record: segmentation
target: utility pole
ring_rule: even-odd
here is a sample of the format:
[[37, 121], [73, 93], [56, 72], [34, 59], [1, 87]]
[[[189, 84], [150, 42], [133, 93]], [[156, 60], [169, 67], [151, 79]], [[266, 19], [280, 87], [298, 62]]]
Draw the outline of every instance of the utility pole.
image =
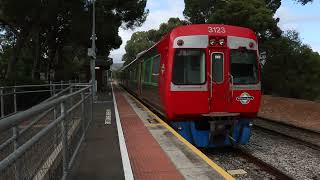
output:
[[93, 96], [95, 97], [96, 93], [96, 89], [95, 76], [95, 69], [96, 53], [96, 46], [95, 42], [97, 37], [96, 38], [95, 29], [95, 1], [97, 0], [92, 0], [93, 11], [92, 12], [92, 34], [91, 38], [92, 42], [91, 51], [92, 58], [90, 62], [91, 75], [91, 79]]

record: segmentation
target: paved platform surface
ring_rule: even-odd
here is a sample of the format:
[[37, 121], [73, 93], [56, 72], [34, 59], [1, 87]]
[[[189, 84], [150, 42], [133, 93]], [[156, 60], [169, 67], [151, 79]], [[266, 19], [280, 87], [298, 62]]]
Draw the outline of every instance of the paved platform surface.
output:
[[[146, 109], [142, 104], [136, 101], [133, 97], [126, 93], [123, 93], [123, 95], [127, 101], [134, 110], [139, 117], [141, 121], [161, 147], [161, 148], [173, 163], [178, 171], [182, 174], [183, 178], [187, 180], [217, 180], [226, 178], [227, 179], [234, 179], [229, 175], [225, 176], [228, 173], [222, 169], [218, 170], [210, 166], [207, 161], [202, 159], [200, 154], [198, 154], [188, 146], [181, 141], [178, 137], [174, 135], [172, 131], [166, 127], [163, 123], [159, 121], [158, 117], [154, 114]], [[224, 173], [223, 178], [220, 173]]]
[[[71, 179], [76, 180], [108, 180], [106, 179], [115, 180], [119, 180], [124, 179], [124, 176], [118, 137], [117, 126], [116, 126], [114, 109], [113, 105], [112, 96], [105, 94], [98, 94], [98, 98], [94, 105], [94, 117], [93, 121], [88, 130], [86, 138], [84, 142], [81, 146], [80, 152], [71, 173]], [[111, 125], [105, 125], [106, 113], [106, 109], [110, 109], [112, 113], [111, 117]]]
[[132, 167], [133, 173], [135, 179], [143, 180], [162, 179], [168, 179], [176, 180], [183, 179], [183, 177], [165, 153], [157, 142], [152, 136], [146, 127], [132, 108], [128, 103], [120, 90], [117, 87], [114, 91], [117, 100], [118, 108], [123, 129], [129, 156], [130, 162]]
[[[81, 147], [80, 152], [71, 173], [71, 179], [78, 180], [91, 179], [98, 180], [106, 179], [119, 180], [127, 178], [131, 180], [133, 178], [137, 180], [156, 180], [160, 179], [167, 180], [176, 180], [183, 179], [192, 180], [197, 179], [201, 180], [220, 179], [225, 179], [216, 170], [211, 167], [192, 150], [184, 144], [169, 130], [162, 124], [155, 120], [150, 111], [145, 109], [127, 93], [119, 88], [114, 88], [115, 101], [117, 105], [115, 109], [112, 95], [100, 94], [94, 106], [94, 119], [89, 129], [84, 143]], [[108, 109], [112, 111], [111, 125], [105, 125], [106, 113]]]

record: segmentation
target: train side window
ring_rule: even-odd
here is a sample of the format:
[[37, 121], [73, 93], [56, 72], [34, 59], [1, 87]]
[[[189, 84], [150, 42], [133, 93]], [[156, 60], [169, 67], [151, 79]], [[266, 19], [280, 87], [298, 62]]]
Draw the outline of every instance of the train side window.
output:
[[136, 70], [135, 75], [135, 80], [138, 81], [139, 73], [139, 68], [137, 67], [134, 69]]
[[154, 83], [158, 83], [159, 72], [160, 64], [160, 57], [159, 55], [153, 58], [152, 73], [152, 82]]
[[133, 71], [133, 80], [136, 81], [136, 68], [134, 66]]
[[173, 65], [173, 70], [172, 81], [174, 84], [181, 85], [187, 85], [204, 84], [205, 82], [205, 52], [202, 50], [198, 49], [177, 49], [175, 53]]
[[151, 59], [146, 59], [148, 60], [144, 61], [144, 82], [150, 82], [151, 70]]
[[144, 78], [145, 74], [145, 63], [143, 60], [141, 63], [141, 82], [144, 82], [145, 76]]
[[133, 80], [134, 80], [134, 69], [131, 69], [130, 72], [130, 79]]

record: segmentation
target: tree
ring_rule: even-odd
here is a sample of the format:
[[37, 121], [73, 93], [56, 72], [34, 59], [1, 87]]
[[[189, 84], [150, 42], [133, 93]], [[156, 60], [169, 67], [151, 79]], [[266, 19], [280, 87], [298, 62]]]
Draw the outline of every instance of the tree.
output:
[[136, 32], [132, 34], [131, 38], [127, 43], [125, 47], [126, 52], [123, 56], [123, 61], [127, 64], [133, 60], [135, 59], [136, 55], [142, 51], [147, 49], [151, 47], [154, 43], [154, 41], [151, 41], [149, 38], [149, 33], [144, 31], [140, 32]]
[[[49, 74], [52, 68], [63, 68], [63, 55], [69, 50], [72, 59], [79, 59], [78, 56], [85, 57], [87, 48], [90, 46], [89, 38], [91, 33], [91, 15], [92, 10], [91, 1], [84, 0], [72, 1], [54, 0], [56, 1], [42, 0], [32, 0], [24, 2], [17, 0], [0, 0], [0, 32], [4, 30], [5, 34], [10, 34], [13, 40], [11, 57], [7, 62], [6, 79], [12, 81], [16, 80], [16, 73], [15, 68], [19, 59], [23, 59], [21, 52], [25, 49], [32, 49], [33, 54], [32, 69], [31, 77], [36, 78], [40, 64], [44, 64]], [[118, 34], [118, 30], [121, 26], [124, 28], [134, 28], [141, 25], [145, 20], [149, 10], [145, 10], [146, 0], [129, 0], [125, 1], [111, 0], [99, 0], [96, 4], [96, 18], [97, 24], [96, 33], [98, 38], [96, 46], [98, 50], [98, 55], [108, 56], [111, 50], [119, 47], [122, 42]], [[47, 61], [47, 63], [42, 63], [42, 61]]]
[[273, 19], [273, 13], [270, 9], [266, 8], [265, 3], [260, 0], [230, 0], [226, 2], [217, 3], [216, 6], [217, 10], [209, 17], [208, 22], [209, 23], [229, 24], [232, 25], [247, 27], [254, 30], [257, 34], [259, 38], [260, 42], [262, 42], [273, 37], [278, 37], [281, 35], [281, 31], [277, 25], [278, 19]]
[[126, 52], [123, 56], [122, 60], [125, 61], [125, 65], [129, 63], [136, 58], [136, 55], [144, 50], [148, 49], [149, 48], [155, 44], [156, 42], [160, 40], [162, 36], [163, 36], [169, 32], [174, 28], [178, 26], [185, 25], [187, 24], [187, 22], [179, 19], [180, 18], [170, 18], [167, 23], [163, 23], [160, 25], [158, 30], [152, 29], [148, 31], [142, 31], [133, 33], [130, 40], [127, 43], [125, 47]]
[[[213, 14], [218, 10], [224, 7], [220, 4], [228, 5], [228, 3], [233, 3], [236, 1], [232, 0], [184, 0], [185, 4], [185, 8], [183, 13], [188, 21], [194, 24], [201, 24], [208, 23], [208, 21]], [[258, 0], [260, 4], [261, 3], [265, 4], [265, 7], [272, 11], [274, 14], [278, 8], [279, 8], [281, 4], [281, 0]], [[308, 3], [314, 1], [312, 0], [293, 0], [304, 5]], [[259, 3], [256, 1], [247, 1], [246, 5], [250, 5], [252, 3]], [[229, 15], [227, 14], [223, 14], [227, 16]], [[241, 2], [241, 0], [237, 1]]]
[[[200, 0], [207, 2], [205, 7], [200, 7], [200, 1], [189, 0], [185, 0], [186, 6], [184, 12], [187, 19], [193, 23], [209, 23], [224, 24], [240, 26], [245, 27], [252, 29], [256, 32], [259, 37], [260, 41], [273, 37], [280, 37], [281, 31], [277, 25], [278, 19], [273, 18], [275, 10], [279, 7], [279, 1], [265, 2], [260, 0], [234, 0], [216, 1], [212, 1]], [[270, 7], [271, 9], [267, 8], [266, 2]]]
[[273, 94], [286, 97], [302, 98], [305, 99], [314, 100], [320, 97], [320, 84], [315, 82], [320, 82], [320, 56], [317, 52], [313, 52], [310, 47], [302, 43], [297, 32], [293, 31], [288, 31], [281, 37], [273, 41], [269, 41], [265, 44], [265, 48], [267, 49], [268, 61], [264, 67], [262, 75], [263, 88], [266, 94]]

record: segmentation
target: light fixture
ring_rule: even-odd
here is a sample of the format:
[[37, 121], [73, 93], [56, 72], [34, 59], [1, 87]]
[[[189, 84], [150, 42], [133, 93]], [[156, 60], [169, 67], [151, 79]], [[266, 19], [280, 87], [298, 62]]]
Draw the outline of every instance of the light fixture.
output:
[[225, 42], [225, 39], [223, 38], [221, 39], [219, 39], [219, 44], [220, 46], [224, 46]]
[[254, 47], [254, 43], [252, 42], [250, 42], [249, 45], [250, 48], [253, 48]]
[[216, 39], [215, 38], [211, 38], [209, 41], [209, 44], [212, 46], [214, 46], [216, 42]]
[[179, 46], [183, 46], [184, 42], [184, 41], [180, 39], [180, 40], [177, 41], [177, 45]]

